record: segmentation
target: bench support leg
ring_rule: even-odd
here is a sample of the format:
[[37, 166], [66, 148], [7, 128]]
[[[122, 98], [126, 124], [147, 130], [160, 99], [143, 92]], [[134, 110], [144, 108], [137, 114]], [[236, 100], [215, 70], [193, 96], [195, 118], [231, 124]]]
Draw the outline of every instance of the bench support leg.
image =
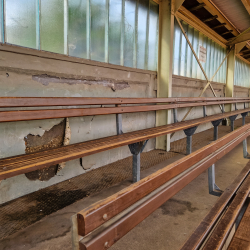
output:
[[143, 152], [144, 149], [148, 141], [147, 139], [146, 141], [142, 141], [137, 143], [130, 144], [129, 147], [130, 150], [133, 155], [133, 167], [132, 171], [133, 177], [133, 181], [134, 183], [139, 181], [140, 179], [140, 153]]
[[[244, 139], [243, 142], [243, 154], [244, 158], [249, 159], [250, 159], [250, 156], [248, 152], [247, 151], [247, 139]], [[241, 114], [242, 116], [242, 124], [244, 127], [245, 123], [245, 118], [248, 114], [248, 112], [245, 112]]]
[[233, 115], [235, 116], [231, 116], [229, 117], [231, 124], [231, 131], [234, 131], [234, 122], [237, 116], [238, 115]]
[[215, 166], [214, 164], [209, 168], [208, 169], [208, 178], [209, 190], [209, 194], [216, 196], [220, 196], [222, 193], [222, 192], [218, 186], [216, 185], [215, 180]]
[[216, 120], [211, 122], [214, 127], [214, 140], [217, 140], [218, 138], [218, 128], [219, 124], [222, 122], [222, 119], [218, 119], [220, 120]]
[[195, 132], [197, 128], [197, 126], [195, 127], [189, 128], [184, 130], [185, 135], [186, 133], [187, 138], [186, 153], [188, 155], [192, 153], [192, 136]]

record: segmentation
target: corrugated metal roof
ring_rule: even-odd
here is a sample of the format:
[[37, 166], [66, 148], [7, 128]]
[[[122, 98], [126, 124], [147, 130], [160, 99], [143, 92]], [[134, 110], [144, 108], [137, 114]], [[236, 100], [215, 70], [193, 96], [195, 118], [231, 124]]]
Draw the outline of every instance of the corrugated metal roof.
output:
[[241, 0], [210, 0], [210, 2], [213, 2], [218, 8], [233, 25], [241, 32], [250, 27], [250, 16], [248, 12], [243, 4]]

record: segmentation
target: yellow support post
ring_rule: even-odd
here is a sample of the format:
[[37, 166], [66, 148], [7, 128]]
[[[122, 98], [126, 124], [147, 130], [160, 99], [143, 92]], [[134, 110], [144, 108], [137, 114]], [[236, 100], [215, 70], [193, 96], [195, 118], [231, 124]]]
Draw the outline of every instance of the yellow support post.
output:
[[[159, 6], [159, 34], [158, 67], [158, 72], [157, 93], [157, 97], [172, 97], [172, 73], [173, 51], [173, 47], [174, 25], [174, 15], [175, 9], [174, 4], [174, 0], [161, 0]], [[164, 110], [156, 112], [156, 126], [160, 126], [172, 123], [171, 122], [171, 110]], [[170, 135], [164, 135], [166, 136], [156, 137], [156, 148], [168, 151], [170, 150]]]
[[[225, 89], [225, 97], [233, 97], [234, 95], [234, 78], [235, 60], [235, 45], [234, 47], [231, 51], [228, 57], [227, 66], [227, 77]], [[229, 104], [225, 106], [225, 111], [227, 112], [232, 111], [232, 106], [233, 105]]]

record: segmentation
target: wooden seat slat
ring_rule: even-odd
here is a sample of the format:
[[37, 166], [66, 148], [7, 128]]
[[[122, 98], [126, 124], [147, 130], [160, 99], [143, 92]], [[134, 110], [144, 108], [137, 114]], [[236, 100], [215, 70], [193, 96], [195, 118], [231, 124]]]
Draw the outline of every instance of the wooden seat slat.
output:
[[181, 248], [181, 250], [187, 250], [185, 249], [194, 250], [200, 249], [205, 239], [209, 234], [211, 230], [216, 223], [219, 217], [220, 217], [224, 210], [232, 199], [242, 183], [249, 174], [250, 172], [250, 164], [248, 163], [232, 183], [231, 185], [226, 188], [218, 200], [206, 216], [192, 234], [191, 236], [184, 244]]
[[[229, 134], [196, 151], [189, 155], [175, 162], [160, 170], [148, 177], [134, 184], [112, 196], [105, 199], [96, 203], [81, 211], [77, 213], [78, 221], [78, 234], [83, 236], [86, 235], [104, 223], [103, 216], [106, 213], [106, 220], [110, 219], [124, 210], [157, 188], [176, 176], [200, 161], [205, 157], [223, 146], [228, 143], [236, 137], [242, 134], [248, 129], [250, 124], [248, 124]], [[240, 180], [242, 180], [249, 171], [249, 167], [242, 172]]]
[[[202, 104], [198, 102], [197, 103], [191, 102], [193, 103], [180, 103], [176, 104], [156, 105], [133, 106], [113, 107], [91, 108], [78, 108], [56, 109], [29, 110], [7, 111], [0, 111], [0, 122], [26, 121], [31, 120], [37, 120], [50, 119], [70, 117], [74, 117], [89, 116], [97, 115], [120, 114], [127, 113], [144, 112], [173, 109], [174, 108], [181, 108], [202, 106], [224, 104], [229, 104], [233, 101], [219, 101], [217, 102], [203, 102]], [[235, 101], [238, 102], [243, 102], [241, 101]]]
[[229, 246], [228, 250], [229, 250], [250, 249], [250, 204], [249, 204], [243, 216], [238, 228], [237, 229]]
[[204, 117], [206, 118], [200, 118], [163, 126], [146, 129], [142, 130], [104, 138], [71, 145], [43, 151], [34, 153], [16, 156], [3, 159], [0, 160], [0, 180], [39, 169], [63, 162], [104, 151], [137, 142], [142, 141], [178, 131], [182, 130], [215, 120], [221, 119], [244, 112], [249, 112], [250, 108], [248, 109], [240, 110]]
[[170, 98], [110, 98], [88, 97], [0, 97], [0, 107], [34, 107], [57, 106], [67, 106], [90, 105], [105, 105], [114, 104], [112, 105], [119, 104], [144, 104], [157, 103], [188, 102], [221, 101], [239, 101], [244, 102], [242, 101], [249, 102], [250, 98], [239, 97], [235, 98], [227, 97], [219, 97], [215, 98], [213, 97], [182, 97], [180, 98], [176, 97]]
[[216, 227], [207, 241], [204, 247], [203, 246], [203, 250], [205, 250], [214, 249], [212, 250], [222, 249], [223, 246], [236, 220], [245, 202], [249, 195], [250, 191], [250, 175], [248, 175], [246, 179], [243, 183], [241, 187], [239, 189], [235, 197]]

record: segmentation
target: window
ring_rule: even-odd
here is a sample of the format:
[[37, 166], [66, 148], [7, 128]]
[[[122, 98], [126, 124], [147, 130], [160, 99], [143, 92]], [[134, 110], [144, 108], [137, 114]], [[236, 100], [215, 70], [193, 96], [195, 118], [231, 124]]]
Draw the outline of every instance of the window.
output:
[[[0, 41], [21, 46], [38, 49], [83, 58], [125, 66], [143, 69], [157, 70], [158, 23], [158, 19], [159, 11], [158, 6], [153, 0], [1, 0], [0, 11], [1, 16], [0, 21]], [[2, 12], [3, 2], [5, 7]]]
[[[183, 27], [198, 57], [200, 56], [198, 52], [202, 50], [201, 49], [205, 50], [205, 61], [201, 63], [209, 79], [213, 76], [216, 71], [225, 57], [226, 55], [226, 49], [222, 47], [209, 38], [204, 35], [200, 32], [188, 24], [183, 21], [181, 21]], [[174, 41], [173, 69], [173, 74], [188, 77], [205, 80], [205, 78], [182, 32], [177, 22], [175, 20]], [[226, 83], [226, 61], [225, 61], [213, 80], [215, 82]]]

